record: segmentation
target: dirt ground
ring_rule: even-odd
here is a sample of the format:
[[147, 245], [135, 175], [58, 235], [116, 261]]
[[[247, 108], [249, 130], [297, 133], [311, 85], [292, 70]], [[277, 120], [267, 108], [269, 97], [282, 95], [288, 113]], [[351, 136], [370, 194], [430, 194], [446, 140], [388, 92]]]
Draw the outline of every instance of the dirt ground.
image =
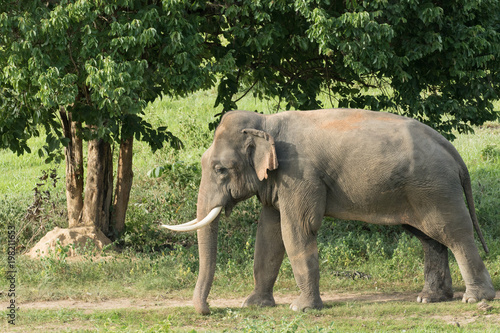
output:
[[[182, 299], [175, 298], [170, 298], [144, 298], [142, 299], [130, 298], [107, 299], [94, 301], [72, 300], [38, 301], [19, 304], [19, 311], [30, 309], [51, 310], [65, 309], [69, 308], [90, 313], [97, 311], [120, 309], [153, 309], [158, 310], [176, 307], [192, 306], [192, 302], [190, 298]], [[377, 303], [404, 301], [405, 302], [412, 302], [416, 301], [417, 293], [341, 293], [327, 292], [322, 294], [322, 298], [326, 306], [330, 304], [342, 302], [358, 302]], [[88, 328], [77, 322], [61, 322], [60, 324], [54, 323], [49, 323], [40, 327], [31, 327], [31, 329], [41, 330], [47, 332], [83, 330]], [[441, 320], [452, 326], [459, 327], [464, 327], [478, 319], [478, 316], [474, 315], [457, 317], [452, 314], [447, 315], [430, 315], [435, 319]], [[231, 308], [240, 307], [245, 298], [227, 298], [225, 299], [214, 297], [209, 298], [211, 308]], [[275, 300], [278, 305], [290, 304], [297, 295], [293, 294], [287, 295], [275, 295]], [[495, 312], [490, 314], [485, 311], [483, 316], [492, 323], [497, 324], [500, 328], [500, 316]], [[8, 331], [15, 332], [26, 332], [26, 327], [16, 325], [16, 327], [7, 327]], [[486, 303], [478, 303], [476, 308], [486, 310], [484, 307], [492, 306]], [[460, 301], [463, 293], [455, 293], [454, 297], [456, 301]], [[500, 291], [497, 292], [495, 300], [500, 300]], [[498, 302], [494, 302], [494, 306], [497, 306]]]
[[[120, 299], [112, 299], [95, 301], [67, 300], [43, 301], [30, 302], [19, 305], [23, 309], [56, 309], [69, 308], [83, 310], [102, 310], [126, 308], [148, 309], [149, 308], [164, 308], [192, 306], [192, 299], [171, 299], [167, 298], [161, 299], [156, 298], [144, 299], [118, 298]], [[418, 293], [338, 293], [328, 292], [320, 294], [325, 304], [341, 302], [369, 302], [416, 301]], [[209, 301], [211, 307], [240, 307], [245, 298], [238, 298], [220, 299], [212, 296]], [[277, 304], [289, 304], [298, 296], [294, 294], [288, 295], [275, 295], [275, 300]], [[460, 300], [463, 293], [455, 293], [454, 298]], [[498, 291], [495, 299], [500, 299], [500, 291]]]
[[[95, 309], [104, 310], [124, 308], [134, 308], [141, 309], [156, 308], [154, 309], [163, 308], [192, 306], [192, 299], [159, 299], [155, 298], [151, 299], [135, 299], [121, 298], [119, 299], [112, 299], [89, 302], [86, 301], [74, 300], [38, 301], [21, 304], [19, 308], [26, 309], [54, 309], [69, 308], [83, 310], [91, 310]], [[365, 294], [347, 293], [322, 293], [322, 298], [325, 303], [336, 302], [361, 301], [372, 302], [405, 301], [413, 301], [417, 299], [417, 294], [401, 293], [394, 293], [390, 294], [384, 293]], [[240, 307], [245, 298], [241, 298], [219, 299], [215, 297], [211, 297], [209, 301], [211, 307], [219, 307], [223, 308], [228, 307]], [[275, 295], [276, 304], [289, 304], [298, 296], [294, 294], [288, 295]]]

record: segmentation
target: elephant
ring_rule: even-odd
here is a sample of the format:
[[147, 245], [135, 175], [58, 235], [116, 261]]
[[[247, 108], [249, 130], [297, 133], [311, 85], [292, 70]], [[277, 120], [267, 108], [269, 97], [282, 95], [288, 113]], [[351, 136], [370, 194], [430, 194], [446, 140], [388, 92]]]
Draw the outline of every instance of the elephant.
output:
[[494, 299], [495, 292], [490, 275], [481, 258], [474, 240], [474, 228], [487, 253], [488, 249], [479, 228], [474, 206], [469, 172], [463, 160], [453, 145], [434, 129], [416, 120], [395, 114], [357, 109], [329, 109], [308, 111], [287, 111], [268, 115], [241, 110], [226, 112], [215, 132], [213, 142], [201, 158], [202, 173], [198, 196], [196, 220], [180, 225], [162, 225], [176, 231], [197, 231], [199, 250], [199, 273], [193, 296], [193, 303], [197, 313], [210, 314], [207, 298], [212, 285], [216, 265], [218, 222], [223, 208], [227, 217], [237, 203], [256, 195], [262, 205], [256, 236], [254, 258], [254, 289], [242, 305], [274, 306], [273, 288], [286, 251], [300, 294], [289, 307], [293, 310], [321, 309], [323, 305], [319, 289], [320, 278], [317, 239], [317, 234], [324, 216], [387, 225], [402, 225], [420, 240], [424, 251], [424, 286], [416, 301], [423, 303], [450, 300], [453, 296], [452, 283], [448, 260], [448, 248], [455, 257], [466, 286], [463, 303]]

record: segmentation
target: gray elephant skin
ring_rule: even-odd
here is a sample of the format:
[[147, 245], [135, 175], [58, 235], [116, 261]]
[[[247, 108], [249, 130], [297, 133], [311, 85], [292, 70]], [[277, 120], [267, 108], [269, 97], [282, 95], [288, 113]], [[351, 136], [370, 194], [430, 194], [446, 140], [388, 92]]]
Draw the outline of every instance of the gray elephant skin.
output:
[[402, 225], [421, 241], [424, 251], [424, 286], [416, 301], [425, 303], [448, 300], [453, 297], [452, 283], [448, 262], [448, 248], [457, 260], [466, 287], [463, 302], [494, 299], [495, 293], [491, 278], [481, 258], [474, 240], [474, 228], [478, 234], [487, 253], [487, 248], [478, 225], [474, 207], [469, 173], [464, 162], [452, 144], [433, 129], [415, 120], [393, 114], [355, 109], [333, 109], [309, 111], [290, 111], [269, 115], [243, 111], [233, 111], [225, 114], [215, 133], [213, 142], [202, 158], [202, 175], [197, 204], [197, 219], [179, 226], [164, 226], [180, 231], [197, 230], [199, 247], [199, 274], [193, 297], [195, 309], [202, 314], [210, 314], [207, 299], [213, 280], [216, 265], [218, 222], [221, 209], [229, 216], [234, 206], [239, 202], [256, 195], [262, 204], [256, 238], [254, 264], [254, 290], [242, 305], [274, 306], [273, 288], [286, 250], [291, 263], [295, 279], [301, 293], [290, 306], [294, 310], [319, 309], [323, 306], [319, 290], [320, 277], [316, 236], [324, 216], [347, 220], [356, 220], [385, 225]]

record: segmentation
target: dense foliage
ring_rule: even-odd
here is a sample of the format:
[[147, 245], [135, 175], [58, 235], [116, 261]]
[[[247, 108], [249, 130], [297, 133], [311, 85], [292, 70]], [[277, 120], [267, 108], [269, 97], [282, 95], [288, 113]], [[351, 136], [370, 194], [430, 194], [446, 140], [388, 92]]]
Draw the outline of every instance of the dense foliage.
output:
[[[469, 131], [470, 127], [498, 117], [498, 113], [494, 112], [492, 101], [498, 99], [500, 78], [500, 3], [496, 1], [437, 1], [433, 0], [389, 1], [385, 0], [369, 1], [250, 1], [226, 1], [214, 4], [222, 7], [220, 16], [212, 18], [219, 35], [211, 40], [219, 46], [212, 52], [219, 64], [234, 64], [237, 70], [226, 73], [220, 83], [218, 101], [227, 109], [236, 108], [237, 91], [244, 87], [245, 93], [252, 89], [256, 96], [277, 96], [284, 102], [286, 109], [312, 109], [324, 106], [318, 98], [321, 91], [329, 91], [334, 105], [345, 107], [395, 111], [422, 121], [451, 137], [451, 130]], [[224, 24], [216, 25], [217, 19]]]
[[[196, 9], [197, 5], [174, 1], [119, 0], [115, 1], [31, 1], [27, 3], [17, 1], [1, 0], [0, 24], [0, 148], [9, 148], [19, 154], [31, 151], [26, 141], [34, 136], [44, 135], [47, 143], [39, 152], [50, 160], [56, 155], [62, 143], [65, 147], [66, 177], [69, 227], [92, 225], [109, 235], [122, 231], [132, 182], [133, 139], [148, 141], [153, 151], [161, 148], [167, 140], [174, 146], [180, 146], [180, 142], [162, 125], [155, 129], [144, 118], [143, 108], [161, 93], [176, 96], [212, 86], [215, 75], [204, 68], [203, 39], [197, 28], [203, 18], [194, 14], [185, 15], [188, 8]], [[120, 149], [114, 196], [112, 142], [120, 143]], [[84, 174], [82, 140], [89, 141], [85, 191], [83, 183]]]
[[57, 148], [59, 141], [68, 144], [61, 132], [60, 109], [66, 108], [78, 124], [79, 134], [86, 139], [101, 138], [118, 141], [133, 134], [138, 138], [150, 142], [153, 149], [160, 148], [165, 140], [174, 138], [163, 127], [155, 130], [142, 118], [142, 112], [147, 102], [155, 99], [161, 92], [181, 95], [209, 85], [213, 80], [200, 65], [202, 61], [197, 23], [201, 19], [190, 15], [191, 22], [182, 17], [184, 5], [173, 2], [145, 1], [122, 0], [118, 1], [32, 1], [26, 2], [2, 0], [0, 19], [0, 106], [0, 127], [1, 147], [7, 147], [18, 153], [30, 152], [25, 140], [39, 135], [39, 126], [44, 127], [47, 138], [46, 151], [50, 152]]
[[216, 105], [223, 104], [224, 110], [235, 109], [241, 96], [251, 91], [257, 97], [278, 97], [281, 102], [277, 109], [311, 109], [325, 106], [318, 98], [321, 91], [329, 91], [334, 105], [378, 110], [387, 109], [417, 118], [447, 134], [454, 128], [463, 131], [499, 116], [493, 110], [492, 100], [498, 99], [500, 76], [500, 3], [494, 0], [454, 1], [417, 0], [405, 1], [328, 1], [255, 1], [251, 0], [205, 1], [134, 0], [96, 1], [18, 1], [2, 0], [0, 19], [0, 129], [1, 145], [20, 153], [29, 150], [25, 140], [40, 133], [38, 126], [44, 126], [47, 134], [47, 150], [53, 150], [63, 138], [57, 112], [62, 106], [70, 109], [86, 137], [118, 138], [121, 130], [148, 141], [157, 149], [165, 139], [172, 138], [165, 129], [153, 130], [141, 115], [144, 104], [162, 94], [177, 96], [219, 84]]

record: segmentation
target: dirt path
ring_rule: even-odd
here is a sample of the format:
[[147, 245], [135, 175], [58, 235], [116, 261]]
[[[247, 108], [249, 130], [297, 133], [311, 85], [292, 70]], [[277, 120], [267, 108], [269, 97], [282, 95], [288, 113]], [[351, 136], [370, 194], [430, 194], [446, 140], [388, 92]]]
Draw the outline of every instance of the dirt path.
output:
[[[171, 295], [166, 297], [126, 298], [109, 299], [89, 301], [81, 300], [74, 300], [38, 301], [19, 304], [19, 310], [49, 310], [70, 309], [79, 310], [89, 314], [98, 311], [120, 309], [144, 309], [159, 310], [177, 307], [192, 307], [192, 302], [190, 298], [180, 298], [176, 295]], [[388, 302], [416, 302], [417, 293], [344, 293], [326, 292], [321, 295], [326, 306], [331, 306], [338, 303], [349, 302], [383, 303]], [[37, 332], [75, 331], [93, 329], [87, 322], [77, 321], [64, 321], [30, 325], [23, 327], [7, 327], [9, 332], [24, 332], [28, 331]], [[471, 324], [480, 317], [475, 314], [459, 317], [452, 314], [445, 315], [429, 315], [434, 318], [456, 327]], [[214, 296], [209, 299], [211, 308], [236, 308], [241, 306], [245, 298], [218, 298]], [[291, 303], [297, 295], [293, 294], [278, 295], [274, 296], [278, 305], [286, 305]], [[482, 316], [490, 322], [500, 327], [500, 315], [492, 313]], [[458, 302], [464, 293], [455, 293], [454, 297]], [[496, 300], [500, 300], [500, 290], [496, 295]], [[203, 331], [203, 327], [196, 327], [191, 328]]]
[[[164, 308], [192, 306], [191, 299], [173, 299], [166, 298], [162, 299], [154, 298], [137, 299], [133, 298], [121, 298], [117, 299], [113, 299], [94, 301], [69, 300], [43, 301], [30, 302], [18, 305], [22, 309], [55, 309], [68, 308], [86, 310], [90, 311], [95, 309], [104, 310], [126, 308], [148, 309], [149, 308]], [[322, 294], [322, 298], [325, 304], [341, 302], [379, 302], [402, 301], [415, 301], [417, 297], [417, 293], [338, 293], [328, 292]], [[240, 307], [245, 298], [230, 298], [222, 299], [215, 297], [210, 297], [210, 307]], [[275, 295], [276, 304], [290, 304], [297, 295], [293, 294], [287, 295]], [[455, 293], [454, 298], [461, 299], [463, 293]], [[496, 299], [500, 299], [500, 292], [497, 292]]]

